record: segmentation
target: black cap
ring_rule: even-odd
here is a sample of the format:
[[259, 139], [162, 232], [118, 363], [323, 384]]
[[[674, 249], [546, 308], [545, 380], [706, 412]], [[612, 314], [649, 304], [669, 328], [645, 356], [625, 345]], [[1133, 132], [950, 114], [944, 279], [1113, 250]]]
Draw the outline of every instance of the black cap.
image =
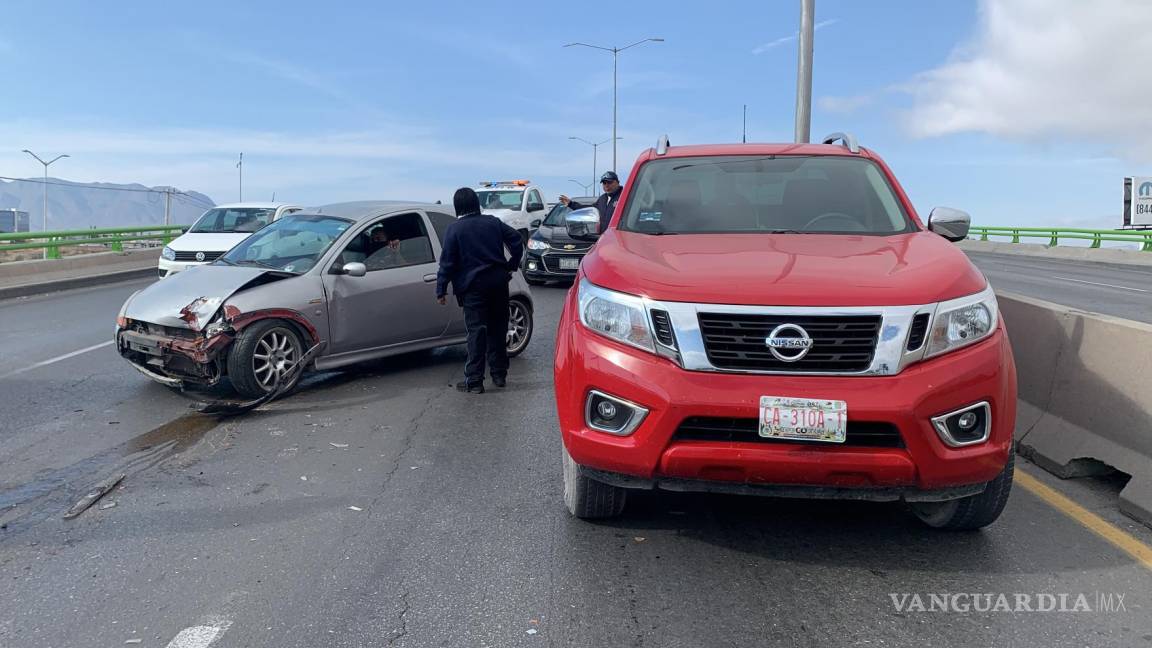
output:
[[607, 171], [601, 176], [600, 181], [602, 183], [608, 181], [619, 181], [617, 174], [613, 171]]

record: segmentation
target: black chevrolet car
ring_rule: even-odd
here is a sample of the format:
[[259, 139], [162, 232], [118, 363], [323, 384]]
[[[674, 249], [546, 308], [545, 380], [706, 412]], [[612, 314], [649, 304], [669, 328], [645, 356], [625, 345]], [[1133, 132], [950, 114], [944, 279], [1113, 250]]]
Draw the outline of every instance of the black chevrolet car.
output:
[[[563, 204], [558, 202], [552, 208], [528, 241], [523, 264], [523, 274], [530, 284], [538, 285], [550, 281], [570, 281], [575, 277], [580, 261], [592, 247], [593, 242], [574, 239], [570, 237], [564, 224], [565, 215], [571, 210]], [[595, 202], [596, 197], [574, 197], [570, 200], [589, 206]]]

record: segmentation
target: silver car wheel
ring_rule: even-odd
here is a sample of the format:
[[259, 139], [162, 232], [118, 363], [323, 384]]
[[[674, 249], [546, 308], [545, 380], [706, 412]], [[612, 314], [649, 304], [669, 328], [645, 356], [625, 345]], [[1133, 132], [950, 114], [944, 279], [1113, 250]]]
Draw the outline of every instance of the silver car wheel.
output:
[[301, 354], [295, 336], [290, 332], [282, 328], [274, 328], [269, 331], [257, 342], [252, 360], [253, 372], [256, 379], [264, 390], [270, 390], [275, 387], [278, 381], [298, 363]]
[[531, 316], [526, 306], [518, 300], [511, 300], [509, 307], [509, 314], [507, 338], [507, 350], [510, 355], [520, 352], [527, 343], [531, 332]]

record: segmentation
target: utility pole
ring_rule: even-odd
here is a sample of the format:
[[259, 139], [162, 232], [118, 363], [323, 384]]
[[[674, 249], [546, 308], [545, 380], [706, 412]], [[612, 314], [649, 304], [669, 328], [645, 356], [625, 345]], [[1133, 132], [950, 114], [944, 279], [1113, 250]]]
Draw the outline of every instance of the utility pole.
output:
[[171, 224], [171, 213], [172, 187], [165, 187], [165, 202], [164, 223], [166, 227]]
[[649, 42], [664, 42], [664, 38], [647, 38], [622, 48], [613, 47], [611, 48], [577, 42], [564, 45], [564, 47], [580, 46], [610, 52], [613, 56], [613, 130], [612, 134], [613, 150], [613, 171], [617, 171], [617, 153], [616, 140], [620, 139], [617, 135], [617, 108], [618, 104], [617, 67], [617, 62], [619, 53], [636, 46]]
[[[30, 150], [24, 149], [23, 151], [34, 158], [43, 165], [44, 169], [43, 182], [43, 214], [42, 227], [44, 232], [48, 232], [48, 166], [60, 159], [70, 157], [68, 154], [61, 154], [51, 160], [46, 162]], [[47, 247], [44, 247], [43, 258], [47, 259], [49, 253]]]
[[814, 24], [814, 0], [801, 0], [801, 17], [799, 34], [795, 132], [795, 143], [806, 143], [810, 142], [811, 120], [811, 106]]
[[747, 107], [744, 103], [743, 110], [743, 128], [742, 143], [746, 143], [747, 140], [746, 135], [746, 119]]
[[239, 202], [243, 201], [243, 155], [242, 151], [239, 155], [239, 160], [236, 166], [239, 171]]
[[[612, 140], [606, 140], [596, 143], [587, 140], [582, 138], [573, 136], [567, 139], [583, 142], [593, 147], [594, 154], [593, 157], [593, 164], [592, 187], [596, 187], [597, 183], [597, 157], [598, 147]], [[593, 195], [599, 195], [594, 190]], [[619, 137], [615, 139], [623, 139]]]

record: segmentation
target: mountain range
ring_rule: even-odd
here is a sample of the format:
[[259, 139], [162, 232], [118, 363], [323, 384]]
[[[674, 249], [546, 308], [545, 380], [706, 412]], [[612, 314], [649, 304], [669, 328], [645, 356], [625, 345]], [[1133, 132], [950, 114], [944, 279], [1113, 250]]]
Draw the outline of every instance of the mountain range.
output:
[[[198, 192], [165, 187], [149, 187], [139, 184], [80, 183], [48, 178], [49, 230], [63, 230], [160, 224], [164, 222], [165, 191], [170, 189], [175, 192], [172, 197], [170, 223], [175, 224], [189, 224], [216, 203], [208, 196]], [[18, 209], [29, 213], [32, 231], [43, 230], [43, 179], [36, 179], [0, 181], [0, 209]]]

